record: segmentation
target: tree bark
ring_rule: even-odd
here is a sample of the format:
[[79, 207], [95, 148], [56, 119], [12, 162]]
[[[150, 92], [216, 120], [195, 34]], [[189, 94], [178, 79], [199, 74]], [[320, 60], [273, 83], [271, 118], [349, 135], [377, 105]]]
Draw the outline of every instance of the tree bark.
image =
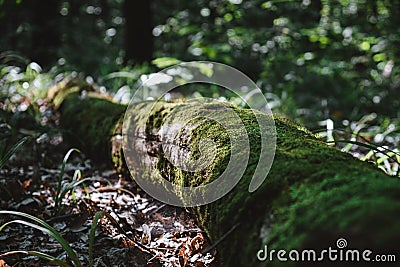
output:
[[[322, 249], [338, 249], [336, 242], [340, 237], [348, 241], [348, 248], [361, 250], [360, 257], [363, 250], [368, 249], [372, 251], [371, 259], [377, 254], [398, 254], [398, 242], [400, 238], [400, 179], [387, 175], [371, 164], [357, 160], [350, 155], [328, 146], [314, 137], [311, 133], [284, 119], [274, 118], [277, 132], [277, 147], [274, 162], [266, 180], [255, 192], [249, 193], [248, 188], [254, 165], [258, 163], [259, 145], [259, 131], [254, 111], [227, 106], [242, 118], [251, 144], [250, 159], [245, 173], [233, 190], [222, 198], [209, 204], [188, 209], [206, 232], [212, 243], [218, 243], [217, 248], [222, 257], [223, 266], [282, 266], [312, 266], [312, 262], [301, 261], [301, 249], [315, 249], [319, 259]], [[53, 91], [51, 98], [60, 104], [61, 126], [74, 134], [68, 137], [69, 141], [78, 146], [89, 155], [96, 157], [111, 158], [118, 170], [127, 170], [121, 151], [121, 120], [126, 107], [114, 103], [94, 93], [82, 98], [75, 88], [60, 96], [58, 89]], [[186, 118], [195, 112], [196, 107], [191, 103], [158, 103], [151, 109], [153, 102], [141, 102], [128, 114], [138, 122], [145, 116], [151, 118], [137, 129], [143, 137], [141, 142], [135, 146], [140, 164], [132, 169], [140, 172], [140, 168], [150, 165], [166, 179], [175, 183], [190, 186], [204, 185], [217, 178], [229, 159], [229, 153], [216, 157], [213, 164], [204, 172], [185, 172], [174, 166], [166, 158], [163, 150], [157, 145], [160, 129], [166, 121], [177, 121], [181, 117]], [[205, 137], [213, 139], [220, 151], [229, 150], [229, 143], [223, 130], [216, 124], [207, 120], [187, 123], [184, 127], [182, 138], [177, 140], [177, 145], [189, 149], [189, 155], [197, 154], [198, 142]], [[273, 261], [257, 259], [257, 253], [266, 246], [268, 251], [277, 250], [273, 255]], [[289, 261], [289, 252], [294, 249], [300, 250], [300, 261]], [[330, 261], [325, 252], [323, 266], [338, 266], [344, 262]], [[287, 263], [278, 260], [277, 251], [281, 249], [286, 250]], [[366, 267], [369, 262], [352, 262], [352, 266], [359, 264]], [[344, 254], [347, 248], [343, 248]], [[258, 255], [263, 257], [264, 253]]]

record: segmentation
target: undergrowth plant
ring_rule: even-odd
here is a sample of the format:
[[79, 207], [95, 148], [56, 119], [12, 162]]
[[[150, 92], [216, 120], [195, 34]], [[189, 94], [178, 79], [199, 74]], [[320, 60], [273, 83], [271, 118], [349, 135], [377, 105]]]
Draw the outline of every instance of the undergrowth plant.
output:
[[[359, 159], [366, 161], [372, 159], [376, 166], [384, 171], [390, 175], [399, 176], [400, 152], [397, 148], [392, 150], [386, 147], [382, 146], [378, 146], [365, 140], [361, 142], [349, 140], [336, 140], [331, 142], [340, 143], [345, 143], [352, 146], [355, 145], [370, 149], [370, 151], [364, 156]], [[349, 151], [343, 150], [345, 153]]]
[[35, 112], [34, 116], [39, 116], [40, 112], [37, 108], [37, 101], [38, 101], [46, 96], [48, 88], [52, 86], [55, 82], [56, 73], [48, 72], [43, 72], [41, 66], [34, 62], [27, 64], [25, 68], [18, 66], [8, 65], [4, 65], [0, 63], [0, 82], [2, 85], [0, 92], [1, 97], [4, 101], [3, 109], [14, 112], [17, 111], [26, 111], [32, 105]]
[[[391, 175], [400, 177], [400, 149], [397, 147], [400, 139], [400, 135], [396, 135], [400, 130], [400, 126], [396, 126], [395, 122], [386, 119], [382, 126], [372, 126], [372, 121], [377, 117], [374, 113], [363, 116], [359, 121], [353, 123], [351, 132], [338, 129], [333, 129], [333, 124], [324, 132], [317, 133], [317, 137], [327, 137], [327, 144], [345, 144], [341, 149], [344, 152], [350, 153], [356, 156], [361, 160], [366, 161], [371, 161], [379, 168]], [[351, 137], [346, 140], [346, 135]], [[396, 137], [390, 137], [391, 133]], [[377, 143], [382, 143], [382, 145], [378, 145]]]
[[[21, 224], [38, 230], [56, 240], [66, 252], [69, 258], [75, 267], [85, 266], [79, 259], [76, 253], [65, 239], [61, 236], [62, 235], [46, 222], [36, 217], [26, 213], [14, 211], [0, 211], [0, 215], [10, 215], [24, 218], [9, 221], [0, 226], [0, 232], [6, 227], [12, 224]], [[63, 267], [73, 267], [65, 261], [59, 258], [39, 251], [31, 250], [14, 250], [1, 254], [0, 255], [0, 259], [15, 254], [25, 254], [35, 256], [48, 261], [52, 264]], [[102, 217], [106, 217], [110, 220], [112, 224], [120, 228], [115, 219], [108, 213], [104, 211], [97, 211], [94, 216], [89, 234], [89, 266], [93, 267], [93, 247], [96, 229], [99, 221]]]
[[90, 181], [90, 178], [87, 178], [81, 179], [81, 174], [80, 170], [75, 170], [74, 174], [71, 181], [67, 182], [63, 181], [64, 176], [65, 172], [65, 167], [68, 160], [72, 152], [81, 152], [77, 149], [73, 148], [68, 151], [65, 155], [61, 166], [61, 170], [60, 175], [58, 179], [57, 191], [56, 192], [55, 204], [53, 212], [53, 215], [59, 214], [60, 210], [61, 203], [63, 199], [68, 192], [72, 193], [74, 188], [82, 184], [86, 181]]

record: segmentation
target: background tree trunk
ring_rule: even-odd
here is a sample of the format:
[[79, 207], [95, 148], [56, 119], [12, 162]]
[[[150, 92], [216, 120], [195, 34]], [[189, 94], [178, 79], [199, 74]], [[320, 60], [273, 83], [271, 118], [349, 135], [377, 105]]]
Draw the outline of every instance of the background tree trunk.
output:
[[152, 22], [152, 17], [151, 0], [134, 0], [136, 1], [124, 0], [123, 11], [125, 18], [125, 56], [126, 62], [133, 64], [147, 62], [151, 62], [153, 55], [153, 38], [152, 31], [153, 27]]
[[[363, 250], [368, 249], [373, 251], [372, 258], [377, 254], [398, 254], [398, 242], [400, 238], [400, 179], [388, 176], [371, 164], [357, 160], [350, 155], [328, 146], [316, 139], [313, 135], [290, 122], [276, 118], [277, 148], [274, 162], [267, 178], [258, 190], [252, 193], [247, 191], [254, 167], [258, 160], [259, 146], [256, 122], [253, 111], [230, 107], [241, 117], [251, 142], [250, 160], [244, 176], [232, 191], [222, 198], [212, 203], [189, 210], [206, 232], [212, 243], [218, 242], [217, 248], [223, 259], [223, 266], [279, 266], [283, 263], [278, 261], [275, 252], [273, 261], [259, 261], [256, 253], [267, 245], [269, 250], [314, 249], [319, 253], [324, 249], [338, 249], [336, 242], [340, 237], [347, 240], [349, 248]], [[121, 122], [125, 107], [96, 96], [81, 98], [78, 93], [65, 93], [61, 95], [54, 92], [52, 97], [59, 95], [57, 103], [61, 103], [61, 124], [63, 128], [74, 133], [70, 141], [90, 155], [111, 157], [118, 168], [126, 168], [122, 157], [120, 140]], [[180, 171], [165, 159], [164, 152], [155, 144], [160, 128], [173, 112], [174, 120], [179, 120], [179, 116], [186, 118], [194, 111], [191, 103], [159, 103], [149, 112], [148, 107], [155, 103], [149, 102], [138, 103], [131, 115], [138, 120], [149, 115], [152, 119], [145, 122], [146, 126], [142, 144], [134, 147], [138, 150], [139, 160], [143, 165], [150, 165], [167, 179], [175, 183], [196, 186], [207, 183], [216, 178], [224, 168], [229, 153], [218, 157], [206, 175], [200, 172], [190, 173]], [[192, 124], [188, 123], [183, 131], [189, 135], [185, 139], [177, 140], [178, 145], [186, 146], [193, 152], [197, 149], [198, 141], [204, 137], [213, 138], [221, 149], [228, 145], [223, 132], [218, 132], [218, 126], [206, 120]], [[308, 262], [297, 262], [287, 261], [284, 266], [313, 266]], [[337, 266], [343, 263], [330, 262], [326, 253], [324, 266]], [[361, 261], [359, 266], [368, 266], [367, 262]], [[352, 261], [351, 266], [358, 265]], [[76, 88], [68, 92], [76, 92]]]
[[30, 0], [19, 3], [15, 1], [5, 1], [0, 7], [0, 24], [1, 22], [0, 33], [1, 38], [0, 42], [1, 52], [8, 50], [21, 52], [23, 56], [38, 63], [42, 66], [48, 66], [57, 61], [57, 52], [61, 43], [61, 34], [57, 23], [60, 17], [59, 10], [61, 2], [57, 0]]

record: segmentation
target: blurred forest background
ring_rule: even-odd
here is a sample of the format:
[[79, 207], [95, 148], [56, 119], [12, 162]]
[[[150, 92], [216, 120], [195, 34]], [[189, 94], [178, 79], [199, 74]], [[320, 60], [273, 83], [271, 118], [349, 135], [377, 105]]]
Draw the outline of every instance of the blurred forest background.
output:
[[[151, 61], [158, 58], [158, 67], [167, 66], [173, 58], [184, 61], [207, 60], [225, 63], [237, 68], [252, 78], [265, 93], [274, 110], [312, 127], [319, 121], [330, 118], [340, 123], [359, 119], [364, 115], [374, 112], [384, 117], [398, 118], [400, 114], [400, 70], [399, 66], [400, 50], [400, 2], [387, 0], [369, 1], [342, 0], [338, 1], [319, 0], [287, 1], [232, 0], [160, 1], [138, 0], [133, 1], [113, 0], [102, 1], [54, 0], [1, 0], [0, 5], [0, 45], [2, 66], [16, 65], [25, 69], [27, 62], [36, 62], [44, 71], [54, 76], [70, 73], [83, 76], [114, 93], [123, 88], [124, 92], [135, 90], [134, 85], [141, 75], [159, 70]], [[34, 84], [25, 84], [24, 89], [34, 89]], [[3, 76], [10, 69], [2, 69]]]

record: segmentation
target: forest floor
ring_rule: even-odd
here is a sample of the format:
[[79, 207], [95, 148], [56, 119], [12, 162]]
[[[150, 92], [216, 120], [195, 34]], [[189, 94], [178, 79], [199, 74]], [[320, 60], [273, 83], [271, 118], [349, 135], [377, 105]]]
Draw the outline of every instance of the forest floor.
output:
[[[65, 238], [76, 253], [83, 266], [89, 266], [89, 235], [95, 212], [104, 211], [111, 215], [115, 222], [111, 222], [109, 218], [102, 218], [96, 230], [94, 245], [93, 266], [221, 266], [216, 249], [207, 239], [205, 234], [184, 209], [166, 205], [150, 197], [137, 186], [131, 179], [115, 172], [112, 167], [93, 162], [83, 154], [74, 151], [64, 164], [63, 159], [71, 147], [65, 143], [56, 125], [57, 117], [50, 113], [42, 118], [51, 126], [48, 130], [29, 128], [31, 123], [24, 117], [19, 118], [18, 128], [14, 129], [18, 135], [14, 140], [30, 135], [32, 140], [23, 146], [0, 170], [0, 210], [9, 210], [27, 213], [43, 220], [49, 224]], [[17, 217], [0, 215], [0, 267], [11, 266], [48, 266], [53, 264], [22, 252], [32, 250], [51, 255], [66, 262], [69, 266], [73, 265], [64, 248], [54, 239], [42, 231], [17, 223], [10, 224], [2, 229], [2, 225]], [[380, 148], [372, 152], [370, 142], [363, 146], [361, 142], [373, 140], [389, 140], [387, 147], [396, 147], [400, 140], [400, 136], [387, 138], [378, 132], [385, 131], [370, 127], [363, 120], [354, 123], [353, 132], [342, 133], [338, 139], [353, 139], [352, 143], [335, 143], [339, 148], [344, 149], [359, 158], [375, 162], [382, 169], [393, 175], [399, 175], [399, 167], [400, 155], [396, 152]], [[67, 185], [74, 177], [87, 180], [63, 196], [59, 210], [55, 210], [58, 183]], [[363, 137], [358, 135], [358, 131], [363, 127], [367, 129]], [[44, 102], [41, 112], [44, 115], [49, 110]], [[323, 134], [318, 136], [324, 141], [332, 137]]]
[[[82, 174], [81, 179], [90, 178], [90, 180], [76, 187], [63, 198], [59, 212], [53, 215], [58, 182], [61, 174], [63, 158], [69, 148], [63, 143], [61, 134], [43, 135], [34, 142], [26, 144], [0, 171], [0, 210], [12, 210], [28, 213], [45, 221], [59, 232], [76, 252], [83, 265], [88, 266], [89, 258], [88, 249], [89, 233], [95, 212], [101, 210], [108, 212], [118, 222], [119, 226], [113, 225], [107, 218], [103, 218], [97, 227], [94, 245], [94, 266], [217, 266], [216, 251], [207, 240], [203, 232], [190, 217], [184, 209], [166, 205], [149, 197], [128, 177], [123, 177], [107, 166], [95, 164], [81, 153], [73, 152], [66, 165], [62, 183], [70, 181], [77, 170]], [[21, 251], [36, 250], [68, 261], [66, 254], [61, 245], [41, 231], [19, 224], [11, 224], [0, 231], [0, 254], [16, 250]], [[46, 266], [50, 263], [33, 256], [18, 253], [0, 259], [0, 266]], [[0, 225], [12, 219], [7, 216], [0, 216]]]

